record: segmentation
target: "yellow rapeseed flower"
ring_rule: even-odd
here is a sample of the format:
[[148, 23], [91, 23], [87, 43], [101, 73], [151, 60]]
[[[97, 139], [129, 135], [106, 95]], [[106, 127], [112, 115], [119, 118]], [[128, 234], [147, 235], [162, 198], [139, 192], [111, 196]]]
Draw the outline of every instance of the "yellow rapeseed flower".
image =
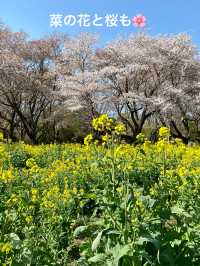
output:
[[113, 124], [113, 120], [112, 119], [108, 117], [108, 114], [104, 114], [98, 117], [99, 118], [94, 118], [92, 122], [92, 125], [94, 129], [100, 132], [107, 130], [111, 130], [112, 124]]
[[90, 143], [91, 145], [92, 139], [93, 141], [93, 137], [92, 134], [87, 135], [84, 139], [84, 144], [88, 146]]
[[3, 134], [4, 133], [0, 132], [0, 142], [4, 140]]
[[103, 135], [102, 138], [103, 144], [105, 144], [109, 142], [110, 138], [111, 137], [107, 134]]
[[25, 220], [29, 225], [33, 220], [33, 217], [30, 215], [26, 217]]
[[13, 247], [12, 247], [11, 243], [7, 242], [8, 243], [0, 243], [0, 251], [3, 253], [9, 254], [12, 250]]
[[159, 130], [159, 137], [162, 138], [169, 138], [170, 136], [170, 129], [166, 127], [161, 127]]
[[9, 183], [13, 181], [15, 178], [15, 177], [11, 169], [7, 170], [3, 171], [3, 172], [0, 176], [0, 180], [5, 183]]
[[117, 135], [121, 135], [125, 133], [126, 129], [124, 125], [122, 124], [117, 124], [114, 129], [115, 134]]

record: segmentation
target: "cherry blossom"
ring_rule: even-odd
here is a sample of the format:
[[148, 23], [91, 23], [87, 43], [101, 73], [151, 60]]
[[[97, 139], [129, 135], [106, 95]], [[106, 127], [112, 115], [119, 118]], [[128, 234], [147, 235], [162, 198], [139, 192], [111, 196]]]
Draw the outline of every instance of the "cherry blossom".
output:
[[132, 20], [134, 26], [137, 27], [144, 27], [146, 24], [146, 20], [145, 16], [144, 16], [140, 14], [139, 14], [135, 16], [134, 16]]

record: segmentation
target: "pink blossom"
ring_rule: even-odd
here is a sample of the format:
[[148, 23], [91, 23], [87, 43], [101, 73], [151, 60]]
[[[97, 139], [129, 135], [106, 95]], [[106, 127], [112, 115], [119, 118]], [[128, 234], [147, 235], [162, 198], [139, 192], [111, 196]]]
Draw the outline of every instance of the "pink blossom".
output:
[[132, 18], [132, 22], [135, 27], [144, 27], [146, 23], [146, 19], [145, 16], [144, 16], [140, 14], [137, 15]]

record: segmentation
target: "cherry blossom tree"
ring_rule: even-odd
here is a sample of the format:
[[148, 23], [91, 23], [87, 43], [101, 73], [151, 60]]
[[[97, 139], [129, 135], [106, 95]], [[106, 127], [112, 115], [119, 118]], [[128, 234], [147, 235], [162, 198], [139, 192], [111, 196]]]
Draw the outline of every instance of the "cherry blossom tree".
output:
[[[13, 32], [5, 27], [0, 27], [0, 130], [3, 130], [8, 137], [14, 140], [18, 137], [23, 139], [28, 137], [32, 143], [36, 143], [45, 137], [41, 135], [47, 134], [46, 141], [54, 141], [59, 133], [60, 127], [64, 133], [66, 126], [66, 116], [69, 110], [73, 112], [78, 110], [77, 114], [83, 110], [89, 121], [95, 116], [103, 112], [108, 112], [119, 119], [126, 125], [127, 131], [133, 141], [148, 123], [152, 128], [152, 121], [159, 125], [165, 125], [170, 127], [172, 135], [180, 138], [187, 143], [190, 139], [200, 140], [200, 63], [197, 50], [188, 35], [182, 34], [171, 36], [152, 36], [142, 33], [131, 35], [127, 38], [120, 38], [107, 44], [104, 48], [98, 49], [96, 45], [98, 37], [90, 33], [81, 33], [72, 39], [65, 36], [51, 36], [38, 40], [30, 41], [24, 32]], [[144, 18], [138, 22], [142, 25], [146, 22]]]
[[161, 121], [169, 127], [171, 128], [171, 132], [174, 137], [179, 137], [186, 143], [193, 138], [193, 132], [195, 129], [195, 138], [199, 140], [199, 119], [200, 111], [199, 107], [200, 87], [200, 62], [198, 56], [198, 49], [193, 45], [190, 37], [186, 35], [178, 35], [172, 38], [159, 37], [161, 42], [159, 46], [165, 53], [163, 63], [164, 69], [161, 73], [165, 79], [163, 85], [159, 91], [159, 95], [162, 99], [159, 109], [159, 114], [161, 114]]
[[[26, 37], [21, 33], [13, 33], [8, 31], [1, 34], [2, 40], [0, 49], [1, 49], [0, 59], [1, 63], [0, 70], [0, 95], [1, 93], [0, 103], [4, 110], [9, 109], [15, 118], [20, 120], [19, 124], [32, 143], [37, 143], [39, 137], [38, 135], [39, 131], [38, 128], [41, 118], [48, 115], [46, 113], [51, 110], [50, 106], [52, 105], [55, 99], [54, 92], [56, 89], [55, 81], [56, 77], [54, 71], [52, 71], [54, 60], [58, 57], [61, 41], [58, 37], [50, 37], [42, 40], [34, 41], [27, 41]], [[11, 121], [1, 111], [1, 116], [4, 120]], [[16, 123], [12, 122], [12, 128]]]
[[63, 50], [62, 55], [57, 63], [57, 72], [59, 77], [58, 82], [60, 89], [60, 93], [65, 99], [67, 109], [74, 110], [81, 108], [87, 108], [90, 112], [91, 116], [95, 116], [97, 112], [96, 98], [98, 94], [98, 90], [102, 87], [96, 82], [97, 76], [94, 61], [94, 47], [97, 41], [97, 35], [86, 33], [80, 33], [76, 38], [69, 39], [65, 42]]
[[17, 80], [19, 82], [23, 80], [24, 76], [23, 77], [24, 70], [22, 66], [22, 61], [19, 55], [23, 48], [23, 44], [26, 37], [25, 33], [13, 33], [8, 29], [2, 25], [0, 32], [0, 126], [2, 131], [4, 131], [5, 135], [11, 139], [15, 139], [14, 132], [19, 122], [16, 111], [11, 107], [10, 102], [11, 98], [18, 100], [18, 105], [20, 105], [20, 91], [18, 91], [15, 85]]
[[[143, 34], [132, 35], [127, 39], [120, 39], [109, 44], [105, 48], [100, 50], [96, 53], [97, 59], [96, 59], [99, 77], [104, 85], [106, 84], [105, 99], [110, 105], [115, 108], [116, 112], [121, 119], [131, 131], [133, 138], [142, 131], [146, 121], [154, 115], [162, 118], [161, 120], [172, 128], [174, 135], [184, 138], [184, 135], [180, 135], [178, 128], [181, 121], [186, 121], [186, 115], [189, 109], [183, 111], [172, 95], [176, 94], [184, 107], [186, 107], [185, 102], [190, 96], [190, 109], [199, 92], [199, 63], [196, 58], [197, 52], [190, 39], [187, 35], [165, 36], [152, 37], [142, 33]], [[168, 114], [171, 119], [166, 119]], [[171, 111], [175, 112], [173, 117]]]

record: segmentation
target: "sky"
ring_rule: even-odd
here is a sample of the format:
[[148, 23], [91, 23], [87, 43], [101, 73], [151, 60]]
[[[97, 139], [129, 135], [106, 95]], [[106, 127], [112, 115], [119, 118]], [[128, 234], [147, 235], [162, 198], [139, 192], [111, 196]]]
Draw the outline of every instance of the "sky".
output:
[[[200, 0], [114, 0], [31, 0], [0, 0], [0, 20], [14, 31], [24, 30], [32, 39], [38, 39], [55, 32], [66, 32], [70, 37], [84, 31], [98, 33], [100, 36], [100, 42], [103, 44], [115, 38], [119, 35], [125, 36], [139, 31], [146, 31], [152, 36], [160, 34], [175, 34], [185, 32], [191, 35], [195, 44], [200, 48]], [[76, 17], [81, 14], [85, 14], [90, 15], [91, 25], [94, 20], [95, 13], [102, 18], [101, 22], [103, 26], [96, 27], [98, 26], [81, 27], [77, 22], [74, 26], [64, 25], [56, 28], [50, 26], [50, 15], [59, 14], [63, 16], [62, 19], [66, 16], [71, 15]], [[132, 26], [123, 27], [119, 22], [117, 27], [107, 27], [105, 23], [105, 15], [117, 14], [119, 19], [123, 14], [130, 18], [138, 14], [143, 14], [146, 18], [146, 26], [142, 30]]]

